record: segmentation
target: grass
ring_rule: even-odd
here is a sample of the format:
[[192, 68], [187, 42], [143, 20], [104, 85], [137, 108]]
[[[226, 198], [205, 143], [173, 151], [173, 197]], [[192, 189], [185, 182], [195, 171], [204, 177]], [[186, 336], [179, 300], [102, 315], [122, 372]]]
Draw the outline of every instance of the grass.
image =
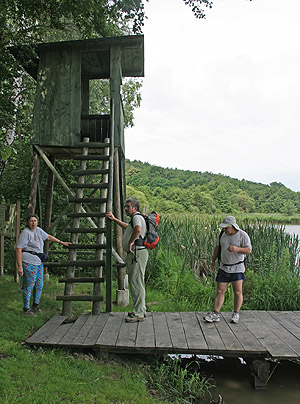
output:
[[4, 276], [0, 281], [0, 296], [1, 306], [6, 309], [1, 310], [0, 317], [1, 330], [0, 339], [0, 404], [22, 403], [48, 404], [65, 403], [121, 403], [147, 403], [160, 402], [151, 397], [147, 389], [146, 374], [140, 362], [133, 360], [124, 360], [116, 356], [109, 359], [97, 359], [92, 355], [80, 353], [71, 353], [66, 351], [53, 349], [46, 349], [30, 350], [23, 342], [31, 334], [56, 313], [61, 313], [61, 303], [57, 303], [54, 297], [58, 287], [56, 278], [52, 278], [45, 286], [41, 304], [44, 312], [36, 318], [27, 317], [22, 314], [22, 297], [19, 291], [19, 285], [13, 282], [11, 277]]
[[[0, 316], [1, 331], [0, 338], [0, 404], [36, 404], [77, 403], [98, 404], [112, 403], [117, 404], [126, 403], [186, 403], [187, 398], [193, 399], [202, 397], [209, 391], [212, 381], [207, 379], [199, 373], [200, 368], [190, 372], [191, 364], [181, 364], [179, 360], [170, 361], [167, 359], [157, 362], [154, 357], [141, 358], [133, 356], [110, 355], [106, 358], [97, 357], [88, 352], [78, 352], [49, 348], [28, 349], [24, 341], [54, 315], [61, 313], [61, 303], [55, 300], [56, 294], [61, 294], [62, 285], [58, 283], [57, 278], [53, 276], [45, 283], [41, 303], [43, 312], [36, 317], [27, 317], [22, 314], [22, 296], [20, 290], [20, 285], [14, 282], [12, 277], [6, 276], [0, 278], [0, 303], [6, 309], [1, 311]], [[153, 289], [147, 289], [148, 310], [161, 311], [171, 302], [166, 301], [165, 296], [161, 291]], [[91, 308], [89, 303], [83, 302], [76, 302], [73, 306], [73, 318]], [[131, 309], [131, 305], [126, 308], [114, 307], [114, 311], [127, 311]]]

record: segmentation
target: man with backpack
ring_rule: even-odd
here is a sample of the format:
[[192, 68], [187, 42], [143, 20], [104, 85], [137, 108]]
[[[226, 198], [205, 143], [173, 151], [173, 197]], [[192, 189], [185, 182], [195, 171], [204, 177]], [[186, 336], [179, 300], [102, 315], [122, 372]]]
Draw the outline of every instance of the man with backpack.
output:
[[224, 296], [230, 281], [232, 284], [234, 295], [234, 313], [233, 311], [231, 322], [235, 323], [239, 323], [239, 313], [243, 300], [242, 287], [245, 276], [245, 264], [246, 256], [250, 254], [252, 250], [251, 242], [247, 233], [238, 227], [235, 217], [231, 216], [226, 216], [220, 226], [222, 230], [217, 239], [213, 254], [211, 268], [215, 271], [215, 262], [218, 257], [219, 269], [216, 279], [217, 283], [217, 289], [214, 304], [214, 311], [203, 318], [207, 322], [216, 322], [220, 321], [220, 311], [224, 301]]
[[122, 243], [124, 251], [127, 253], [126, 260], [125, 260], [128, 273], [129, 284], [133, 302], [133, 311], [125, 318], [126, 322], [138, 322], [143, 321], [146, 316], [145, 295], [145, 282], [144, 280], [146, 267], [148, 259], [148, 251], [145, 245], [139, 245], [143, 243], [137, 243], [137, 240], [144, 238], [146, 234], [146, 223], [143, 215], [139, 213], [140, 206], [139, 202], [134, 198], [130, 198], [126, 200], [124, 208], [126, 215], [130, 217], [130, 221], [129, 224], [118, 219], [110, 212], [106, 213], [107, 218], [115, 222], [125, 230]]

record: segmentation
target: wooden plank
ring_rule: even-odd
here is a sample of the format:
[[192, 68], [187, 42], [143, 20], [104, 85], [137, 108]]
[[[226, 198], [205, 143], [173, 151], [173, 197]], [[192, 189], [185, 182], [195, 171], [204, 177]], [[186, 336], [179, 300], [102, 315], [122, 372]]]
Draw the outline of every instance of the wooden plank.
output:
[[66, 324], [62, 324], [45, 340], [43, 344], [46, 345], [58, 345], [61, 340], [69, 331], [73, 324], [72, 323], [68, 323]]
[[177, 349], [186, 350], [188, 349], [188, 347], [182, 323], [180, 314], [179, 312], [175, 312], [173, 313], [165, 313], [171, 339], [173, 348]]
[[180, 314], [185, 334], [187, 343], [190, 350], [204, 351], [208, 350], [208, 347], [198, 320], [196, 313], [192, 312], [188, 313], [182, 311]]
[[262, 344], [273, 358], [282, 358], [295, 357], [295, 353], [262, 321], [260, 319], [255, 311], [243, 311], [243, 322], [247, 328], [251, 331]]
[[72, 342], [72, 345], [82, 346], [91, 330], [96, 322], [99, 316], [90, 314], [90, 315], [87, 320], [84, 324], [82, 328], [75, 337]]
[[282, 325], [273, 317], [272, 317], [270, 313], [266, 312], [262, 312], [258, 311], [260, 312], [256, 312], [256, 315], [263, 321], [265, 325], [269, 327], [275, 335], [281, 339], [290, 349], [293, 353], [292, 352], [293, 357], [299, 357], [300, 355], [300, 340]]
[[[221, 314], [221, 321], [217, 324], [217, 328], [225, 347], [225, 349], [231, 353], [238, 354], [242, 354], [244, 353], [244, 349], [233, 331], [233, 329], [229, 326], [231, 318], [231, 313], [228, 313], [227, 316]], [[233, 324], [237, 326], [240, 324]]]
[[281, 311], [272, 311], [268, 313], [277, 320], [276, 321], [282, 325], [284, 327], [291, 333], [298, 338], [300, 337], [300, 316], [298, 316], [295, 312]]
[[51, 333], [55, 331], [57, 327], [58, 327], [66, 320], [67, 316], [65, 316], [57, 315], [53, 317], [46, 323], [34, 334], [26, 340], [26, 343], [31, 344], [38, 344], [42, 343], [48, 338]]
[[223, 317], [245, 351], [244, 354], [248, 354], [253, 355], [257, 354], [260, 355], [267, 353], [266, 349], [248, 329], [242, 322], [243, 316], [243, 312], [241, 312], [240, 317], [240, 321], [238, 324], [234, 324], [230, 323], [231, 318], [232, 314], [230, 313], [222, 313]]
[[155, 345], [158, 350], [168, 349], [172, 348], [172, 345], [168, 327], [166, 319], [165, 313], [157, 312], [153, 312], [152, 315], [154, 328], [155, 340]]
[[138, 323], [129, 323], [125, 321], [122, 321], [118, 337], [116, 343], [116, 347], [129, 347], [134, 348], [135, 346], [137, 331], [138, 327]]
[[109, 316], [105, 325], [97, 341], [96, 342], [96, 346], [115, 347], [119, 334], [122, 322], [124, 321], [124, 318], [126, 313], [109, 313]]
[[97, 318], [95, 323], [91, 329], [90, 330], [86, 338], [82, 344], [82, 346], [95, 346], [98, 339], [106, 323], [109, 316], [109, 313], [101, 313], [101, 314], [94, 316], [92, 316]]
[[73, 341], [77, 335], [81, 330], [84, 326], [90, 315], [90, 313], [83, 313], [72, 325], [72, 326], [66, 335], [60, 340], [59, 344], [62, 345], [68, 345], [72, 346]]
[[197, 312], [196, 314], [203, 333], [209, 350], [211, 354], [218, 354], [222, 353], [226, 350], [215, 323], [208, 323], [202, 318], [208, 313], [204, 312]]
[[137, 332], [136, 343], [136, 348], [143, 349], [154, 349], [155, 347], [154, 325], [152, 313], [148, 313], [147, 316], [144, 321], [139, 323]]

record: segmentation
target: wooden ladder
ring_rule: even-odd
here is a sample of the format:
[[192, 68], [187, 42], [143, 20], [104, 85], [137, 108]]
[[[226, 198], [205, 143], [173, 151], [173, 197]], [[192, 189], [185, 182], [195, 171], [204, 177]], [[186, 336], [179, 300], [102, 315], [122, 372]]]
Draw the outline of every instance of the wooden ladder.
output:
[[[106, 263], [104, 255], [104, 251], [106, 251], [106, 256], [112, 252], [107, 250], [105, 218], [106, 214], [109, 183], [110, 145], [109, 139], [105, 139], [105, 143], [89, 143], [89, 139], [85, 138], [83, 142], [76, 144], [76, 148], [82, 149], [82, 153], [73, 159], [80, 161], [80, 168], [71, 172], [78, 180], [69, 186], [76, 191], [75, 197], [69, 197], [69, 203], [73, 204], [73, 212], [66, 215], [72, 219], [72, 227], [64, 229], [64, 231], [71, 234], [70, 240], [72, 244], [69, 247], [68, 260], [46, 264], [47, 266], [54, 267], [67, 267], [66, 277], [58, 280], [61, 283], [65, 283], [64, 295], [55, 298], [63, 303], [62, 315], [70, 316], [73, 301], [92, 301], [92, 314], [100, 314], [100, 304], [104, 299], [101, 293], [102, 290], [101, 285], [104, 281], [104, 275]], [[79, 283], [93, 283], [93, 294], [87, 295], [77, 295], [73, 294], [74, 286]], [[80, 276], [82, 269], [87, 270], [92, 268], [93, 276]], [[111, 297], [109, 297], [110, 302], [107, 302], [106, 310], [111, 312]], [[92, 254], [94, 259], [89, 259]], [[99, 168], [95, 162], [99, 162]], [[79, 276], [75, 274], [78, 270]], [[111, 264], [111, 256], [109, 260]]]

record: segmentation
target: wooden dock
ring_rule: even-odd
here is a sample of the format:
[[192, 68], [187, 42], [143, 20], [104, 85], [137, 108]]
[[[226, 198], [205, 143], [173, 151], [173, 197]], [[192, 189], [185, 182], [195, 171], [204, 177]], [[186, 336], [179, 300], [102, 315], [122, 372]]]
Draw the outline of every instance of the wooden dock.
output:
[[46, 323], [25, 342], [32, 345], [75, 348], [80, 349], [95, 349], [108, 352], [121, 353], [160, 354], [173, 354], [177, 353], [186, 354], [217, 355], [228, 357], [252, 357], [284, 359], [300, 359], [300, 311], [289, 312], [265, 311], [242, 311], [240, 315], [240, 321], [237, 325], [230, 323], [231, 313], [222, 313], [221, 321], [217, 323], [205, 323], [203, 317], [207, 313], [197, 312], [150, 312], [142, 323], [125, 323], [126, 313], [103, 313], [99, 315], [83, 314], [74, 322], [70, 323], [65, 316], [57, 315], [52, 318]]

